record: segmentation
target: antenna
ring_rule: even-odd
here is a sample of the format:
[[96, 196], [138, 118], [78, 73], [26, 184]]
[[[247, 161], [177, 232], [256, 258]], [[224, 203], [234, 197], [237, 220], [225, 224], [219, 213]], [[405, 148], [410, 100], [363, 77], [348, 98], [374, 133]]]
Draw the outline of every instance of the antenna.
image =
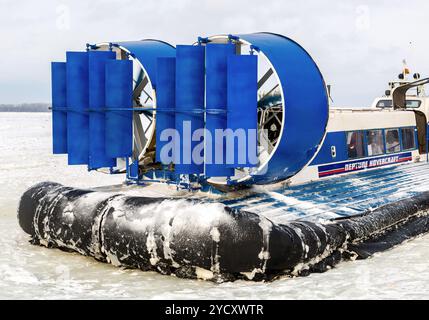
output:
[[333, 103], [334, 102], [331, 96], [331, 84], [327, 84], [326, 89], [327, 87], [327, 92], [329, 100]]

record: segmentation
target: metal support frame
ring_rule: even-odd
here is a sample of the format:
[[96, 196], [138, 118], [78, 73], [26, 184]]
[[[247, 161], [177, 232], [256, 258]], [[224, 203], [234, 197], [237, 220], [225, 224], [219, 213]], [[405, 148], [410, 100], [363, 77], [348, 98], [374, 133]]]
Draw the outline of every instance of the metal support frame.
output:
[[429, 78], [425, 78], [419, 80], [401, 85], [393, 89], [392, 96], [393, 108], [396, 109], [405, 109], [406, 107], [406, 94], [409, 89], [416, 87], [422, 86], [428, 83], [429, 83]]

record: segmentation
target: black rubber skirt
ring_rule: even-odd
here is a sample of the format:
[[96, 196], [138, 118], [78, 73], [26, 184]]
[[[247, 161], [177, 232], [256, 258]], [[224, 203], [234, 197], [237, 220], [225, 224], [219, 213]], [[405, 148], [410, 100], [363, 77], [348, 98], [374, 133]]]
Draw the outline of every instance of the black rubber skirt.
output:
[[256, 280], [270, 280], [283, 275], [304, 275], [314, 272], [323, 272], [344, 259], [367, 258], [375, 252], [382, 251], [429, 230], [429, 192], [425, 192], [411, 198], [392, 203], [355, 217], [316, 223], [304, 221], [292, 221], [286, 224], [276, 224], [264, 217], [250, 212], [235, 210], [218, 203], [172, 198], [153, 198], [71, 188], [50, 182], [43, 182], [32, 187], [23, 194], [18, 211], [18, 221], [23, 230], [30, 235], [32, 243], [79, 253], [119, 266], [159, 271], [164, 274], [173, 274], [179, 277], [198, 278], [220, 282], [239, 279]]

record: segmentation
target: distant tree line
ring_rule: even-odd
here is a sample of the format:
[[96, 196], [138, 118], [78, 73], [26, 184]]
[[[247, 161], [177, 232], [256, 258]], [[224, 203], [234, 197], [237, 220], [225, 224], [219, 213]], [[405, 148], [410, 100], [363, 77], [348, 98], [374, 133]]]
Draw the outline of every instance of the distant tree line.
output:
[[50, 104], [48, 103], [24, 103], [20, 104], [0, 104], [0, 112], [49, 112], [50, 110], [49, 111]]

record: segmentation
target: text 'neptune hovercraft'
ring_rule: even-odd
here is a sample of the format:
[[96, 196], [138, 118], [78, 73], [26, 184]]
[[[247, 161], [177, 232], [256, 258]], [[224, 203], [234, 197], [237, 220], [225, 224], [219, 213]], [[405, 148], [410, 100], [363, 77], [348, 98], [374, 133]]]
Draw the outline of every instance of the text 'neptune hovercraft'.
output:
[[194, 44], [173, 46], [159, 40], [147, 40], [93, 44], [81, 52], [66, 52], [66, 62], [52, 62], [52, 101], [53, 153], [67, 155], [69, 165], [86, 165], [89, 170], [125, 175], [125, 185], [87, 189], [71, 188], [49, 181], [32, 187], [22, 196], [18, 212], [19, 223], [35, 244], [75, 251], [115, 265], [157, 271], [182, 277], [209, 279], [216, 281], [243, 279], [257, 280], [272, 279], [280, 275], [300, 275], [327, 270], [343, 259], [365, 258], [429, 230], [429, 174], [427, 137], [429, 102], [423, 87], [428, 81], [416, 73], [410, 81], [405, 70], [396, 81], [391, 81], [384, 97], [377, 98], [370, 109], [329, 108], [325, 82], [315, 62], [301, 46], [287, 37], [270, 33], [256, 33], [244, 35], [224, 35], [201, 38]]

